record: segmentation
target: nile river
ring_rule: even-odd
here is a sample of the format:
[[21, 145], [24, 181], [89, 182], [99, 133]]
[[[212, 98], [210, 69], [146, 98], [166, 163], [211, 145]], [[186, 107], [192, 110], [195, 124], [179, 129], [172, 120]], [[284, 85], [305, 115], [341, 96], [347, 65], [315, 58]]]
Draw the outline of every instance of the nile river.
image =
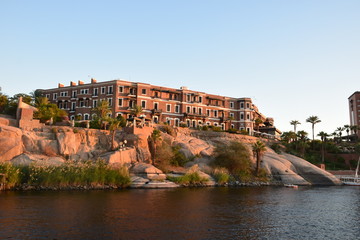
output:
[[302, 187], [295, 189], [276, 187], [257, 187], [245, 188], [190, 188], [151, 190], [88, 191], [28, 192], [0, 192], [0, 239], [156, 239], [279, 239], [360, 239], [360, 187]]

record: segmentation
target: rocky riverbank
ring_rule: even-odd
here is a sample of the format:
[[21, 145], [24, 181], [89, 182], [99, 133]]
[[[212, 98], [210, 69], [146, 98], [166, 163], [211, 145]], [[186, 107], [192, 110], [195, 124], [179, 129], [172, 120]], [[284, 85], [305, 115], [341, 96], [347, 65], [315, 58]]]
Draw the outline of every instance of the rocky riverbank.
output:
[[[35, 164], [57, 166], [61, 165], [69, 161], [95, 161], [102, 158], [105, 163], [114, 166], [125, 166], [129, 168], [132, 187], [156, 188], [160, 187], [197, 186], [212, 186], [223, 185], [232, 186], [282, 184], [313, 185], [337, 185], [341, 182], [331, 174], [317, 167], [302, 159], [289, 154], [278, 154], [268, 147], [262, 159], [261, 166], [269, 177], [269, 182], [254, 181], [250, 183], [244, 183], [233, 181], [229, 184], [219, 183], [211, 176], [213, 170], [210, 164], [213, 158], [215, 147], [220, 143], [228, 143], [232, 141], [242, 142], [251, 153], [251, 146], [258, 138], [242, 135], [220, 132], [192, 130], [185, 128], [175, 128], [172, 132], [164, 131], [163, 126], [157, 126], [161, 131], [161, 138], [172, 146], [177, 148], [189, 160], [180, 172], [174, 171], [165, 174], [158, 169], [150, 174], [152, 156], [148, 140], [154, 129], [149, 127], [126, 129], [117, 133], [115, 139], [119, 146], [119, 150], [111, 151], [111, 136], [109, 131], [79, 128], [47, 126], [29, 131], [23, 130], [13, 126], [8, 121], [0, 121], [0, 162], [9, 162], [13, 164], [26, 166]], [[192, 183], [190, 178], [176, 183], [168, 180], [183, 176], [195, 165], [200, 178], [209, 180], [198, 183]], [[142, 164], [148, 164], [148, 170], [139, 170]], [[255, 160], [251, 155], [251, 160], [255, 165]], [[113, 188], [110, 186], [101, 186], [105, 188]], [[266, 144], [269, 140], [262, 139]]]

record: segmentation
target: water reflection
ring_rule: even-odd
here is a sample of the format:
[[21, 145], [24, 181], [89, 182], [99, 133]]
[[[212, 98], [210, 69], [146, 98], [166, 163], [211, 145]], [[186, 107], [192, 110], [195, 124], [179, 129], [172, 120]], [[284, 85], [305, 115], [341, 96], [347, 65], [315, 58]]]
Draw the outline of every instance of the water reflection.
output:
[[360, 188], [347, 187], [301, 188], [297, 190], [284, 188], [261, 187], [257, 188], [220, 188], [145, 190], [58, 192], [0, 192], [0, 238], [25, 239], [326, 239], [357, 239], [360, 234], [358, 226], [360, 218]]

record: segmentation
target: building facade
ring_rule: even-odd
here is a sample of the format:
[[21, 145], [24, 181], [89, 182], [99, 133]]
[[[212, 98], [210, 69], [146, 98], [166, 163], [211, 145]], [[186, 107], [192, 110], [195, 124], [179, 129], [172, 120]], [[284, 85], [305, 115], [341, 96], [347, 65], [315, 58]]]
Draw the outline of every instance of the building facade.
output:
[[[349, 105], [350, 122], [350, 126], [354, 126], [355, 125], [360, 126], [360, 93], [359, 91], [355, 91], [348, 99]], [[358, 137], [360, 137], [360, 133], [358, 130], [357, 133]]]
[[156, 86], [144, 83], [140, 83], [121, 80], [116, 80], [101, 82], [91, 79], [91, 83], [86, 84], [82, 81], [74, 82], [70, 82], [69, 87], [59, 83], [58, 88], [41, 90], [43, 95], [48, 98], [50, 102], [57, 104], [58, 107], [68, 112], [70, 119], [92, 120], [95, 116], [92, 110], [102, 100], [108, 101], [112, 111], [111, 116], [114, 117], [121, 115], [126, 118], [130, 117], [131, 113], [131, 108], [137, 105], [141, 106], [143, 110], [142, 115], [156, 123], [165, 122], [171, 125], [178, 126], [181, 124], [185, 124], [190, 127], [196, 127], [206, 125], [218, 126], [225, 130], [231, 128], [253, 132], [255, 127], [255, 119], [260, 118], [262, 122], [266, 122], [267, 118], [259, 112], [258, 108], [253, 104], [251, 98], [235, 98], [209, 94], [202, 92], [190, 90], [186, 87], [182, 87], [178, 89]]

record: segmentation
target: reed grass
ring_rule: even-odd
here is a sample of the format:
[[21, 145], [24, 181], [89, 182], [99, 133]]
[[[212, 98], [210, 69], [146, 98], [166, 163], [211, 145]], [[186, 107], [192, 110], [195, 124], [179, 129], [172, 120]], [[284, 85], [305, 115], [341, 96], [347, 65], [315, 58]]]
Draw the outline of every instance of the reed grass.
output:
[[120, 167], [114, 168], [100, 160], [93, 162], [67, 162], [58, 166], [41, 165], [19, 166], [15, 166], [9, 163], [0, 163], [0, 173], [4, 174], [5, 178], [5, 185], [7, 190], [25, 184], [36, 187], [55, 188], [66, 188], [86, 186], [87, 187], [107, 186], [118, 187], [127, 187], [130, 183], [130, 178], [128, 170], [126, 167]]

